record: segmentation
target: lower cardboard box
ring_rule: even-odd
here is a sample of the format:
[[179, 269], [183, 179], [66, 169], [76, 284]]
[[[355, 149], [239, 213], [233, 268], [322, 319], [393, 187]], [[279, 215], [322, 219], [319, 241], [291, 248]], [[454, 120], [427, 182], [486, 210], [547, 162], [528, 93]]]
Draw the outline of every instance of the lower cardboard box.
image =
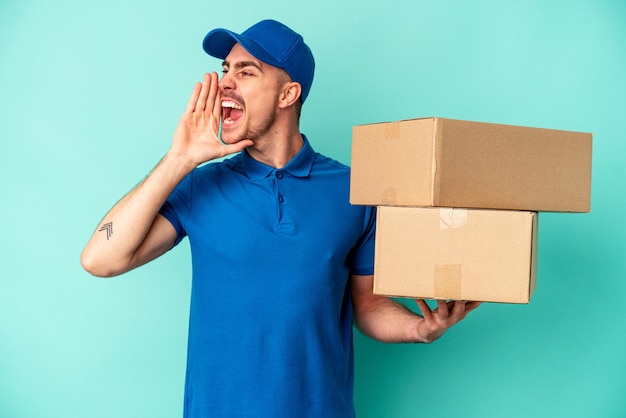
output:
[[405, 297], [511, 303], [528, 303], [536, 287], [538, 212], [523, 211], [414, 207], [399, 207], [379, 206], [377, 212], [374, 293], [394, 297]]

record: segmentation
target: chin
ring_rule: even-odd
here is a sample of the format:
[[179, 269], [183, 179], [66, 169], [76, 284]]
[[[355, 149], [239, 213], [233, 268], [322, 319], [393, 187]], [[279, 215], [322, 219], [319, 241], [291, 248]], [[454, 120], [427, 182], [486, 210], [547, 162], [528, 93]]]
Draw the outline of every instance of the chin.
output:
[[222, 133], [220, 140], [225, 144], [230, 145], [237, 143], [243, 140], [244, 139], [243, 137], [232, 134], [226, 134]]
[[228, 144], [232, 144], [238, 142], [239, 139], [234, 133], [225, 131], [223, 127], [220, 133], [220, 139], [223, 143]]

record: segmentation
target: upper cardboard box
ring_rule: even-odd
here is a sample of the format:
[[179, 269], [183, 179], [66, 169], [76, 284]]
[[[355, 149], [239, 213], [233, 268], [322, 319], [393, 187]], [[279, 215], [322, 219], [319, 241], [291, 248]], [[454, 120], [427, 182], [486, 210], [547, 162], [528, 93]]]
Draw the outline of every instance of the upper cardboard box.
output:
[[425, 206], [567, 212], [590, 212], [592, 134], [584, 133], [438, 118], [433, 117], [392, 122], [353, 126], [352, 161], [350, 202], [357, 205]]

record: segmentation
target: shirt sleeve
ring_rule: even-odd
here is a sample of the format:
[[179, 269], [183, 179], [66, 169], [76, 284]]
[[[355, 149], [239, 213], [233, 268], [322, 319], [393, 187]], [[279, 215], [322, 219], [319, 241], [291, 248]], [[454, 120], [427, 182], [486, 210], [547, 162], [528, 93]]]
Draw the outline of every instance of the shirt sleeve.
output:
[[376, 207], [365, 207], [364, 224], [363, 232], [354, 250], [351, 268], [351, 275], [370, 275], [374, 274], [374, 258], [375, 240], [376, 218]]
[[187, 234], [184, 226], [191, 209], [192, 196], [193, 172], [192, 172], [180, 182], [170, 195], [160, 210], [159, 213], [167, 219], [172, 225], [175, 228], [177, 236], [174, 246], [178, 245]]

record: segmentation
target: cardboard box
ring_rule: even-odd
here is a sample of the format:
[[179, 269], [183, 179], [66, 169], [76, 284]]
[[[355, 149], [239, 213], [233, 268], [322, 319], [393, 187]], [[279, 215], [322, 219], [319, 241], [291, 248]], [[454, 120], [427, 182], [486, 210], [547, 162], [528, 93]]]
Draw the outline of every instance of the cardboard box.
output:
[[374, 293], [394, 297], [408, 297], [513, 303], [528, 303], [536, 287], [538, 214], [534, 212], [494, 210], [404, 207], [378, 207], [375, 258]]
[[359, 205], [452, 207], [567, 212], [590, 212], [592, 134], [436, 118], [424, 118], [393, 122], [353, 126], [352, 161], [350, 203]]

